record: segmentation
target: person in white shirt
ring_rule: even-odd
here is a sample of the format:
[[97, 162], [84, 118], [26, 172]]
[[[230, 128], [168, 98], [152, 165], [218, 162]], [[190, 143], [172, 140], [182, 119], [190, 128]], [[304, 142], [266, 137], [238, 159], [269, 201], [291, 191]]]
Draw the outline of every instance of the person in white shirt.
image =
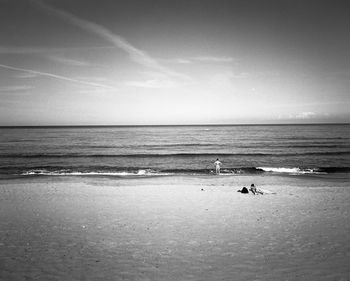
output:
[[222, 164], [219, 160], [218, 157], [214, 163], [216, 170], [216, 174], [219, 175], [220, 173], [220, 168]]

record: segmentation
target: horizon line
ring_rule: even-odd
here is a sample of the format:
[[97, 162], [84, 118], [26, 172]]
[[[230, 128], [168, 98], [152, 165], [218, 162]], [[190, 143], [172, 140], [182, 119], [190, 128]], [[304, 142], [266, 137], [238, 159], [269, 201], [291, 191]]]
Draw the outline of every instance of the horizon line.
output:
[[248, 123], [226, 124], [219, 123], [217, 124], [137, 124], [133, 125], [129, 124], [109, 125], [98, 124], [92, 125], [0, 125], [0, 129], [13, 128], [83, 128], [104, 127], [162, 127], [189, 127], [222, 126], [220, 127], [229, 126], [294, 126], [299, 125], [297, 126], [324, 125], [350, 125], [350, 122], [331, 122], [327, 123], [323, 122], [316, 123]]

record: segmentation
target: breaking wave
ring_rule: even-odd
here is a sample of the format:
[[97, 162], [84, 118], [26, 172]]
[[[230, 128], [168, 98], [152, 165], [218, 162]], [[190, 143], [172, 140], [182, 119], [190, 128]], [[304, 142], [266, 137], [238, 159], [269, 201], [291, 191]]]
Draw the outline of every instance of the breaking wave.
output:
[[[113, 167], [74, 167], [70, 168], [58, 167], [40, 167], [24, 168], [0, 168], [0, 174], [27, 176], [104, 176], [127, 177], [167, 176], [178, 175], [214, 175], [215, 173], [213, 169], [155, 169], [151, 168]], [[226, 168], [221, 170], [221, 175], [243, 175], [266, 174], [277, 174], [300, 175], [316, 175], [340, 173], [350, 173], [350, 167], [324, 167], [312, 168], [290, 167], [240, 167], [238, 168]]]

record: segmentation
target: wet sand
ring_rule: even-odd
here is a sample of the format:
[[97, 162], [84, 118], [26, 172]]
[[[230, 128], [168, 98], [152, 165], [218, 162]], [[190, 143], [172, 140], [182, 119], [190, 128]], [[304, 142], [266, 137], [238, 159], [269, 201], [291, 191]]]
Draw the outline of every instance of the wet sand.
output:
[[[317, 177], [278, 177], [256, 176], [169, 177], [122, 180], [104, 177], [38, 177], [0, 181], [0, 280], [209, 280], [350, 280], [350, 186], [348, 178], [332, 179]], [[274, 195], [247, 195], [236, 192], [240, 188], [251, 184], [278, 193]]]

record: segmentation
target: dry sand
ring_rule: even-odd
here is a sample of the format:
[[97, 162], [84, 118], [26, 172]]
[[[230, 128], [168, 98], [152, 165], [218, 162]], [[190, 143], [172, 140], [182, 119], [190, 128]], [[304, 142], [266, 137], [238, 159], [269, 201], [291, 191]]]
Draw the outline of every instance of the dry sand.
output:
[[[322, 179], [316, 178], [259, 176], [213, 177], [170, 177], [124, 180], [109, 178], [67, 178], [41, 177], [0, 181], [0, 280], [187, 280], [350, 280], [350, 188], [347, 179]], [[236, 192], [240, 188], [253, 182], [258, 186], [276, 192], [276, 195], [247, 195]]]

